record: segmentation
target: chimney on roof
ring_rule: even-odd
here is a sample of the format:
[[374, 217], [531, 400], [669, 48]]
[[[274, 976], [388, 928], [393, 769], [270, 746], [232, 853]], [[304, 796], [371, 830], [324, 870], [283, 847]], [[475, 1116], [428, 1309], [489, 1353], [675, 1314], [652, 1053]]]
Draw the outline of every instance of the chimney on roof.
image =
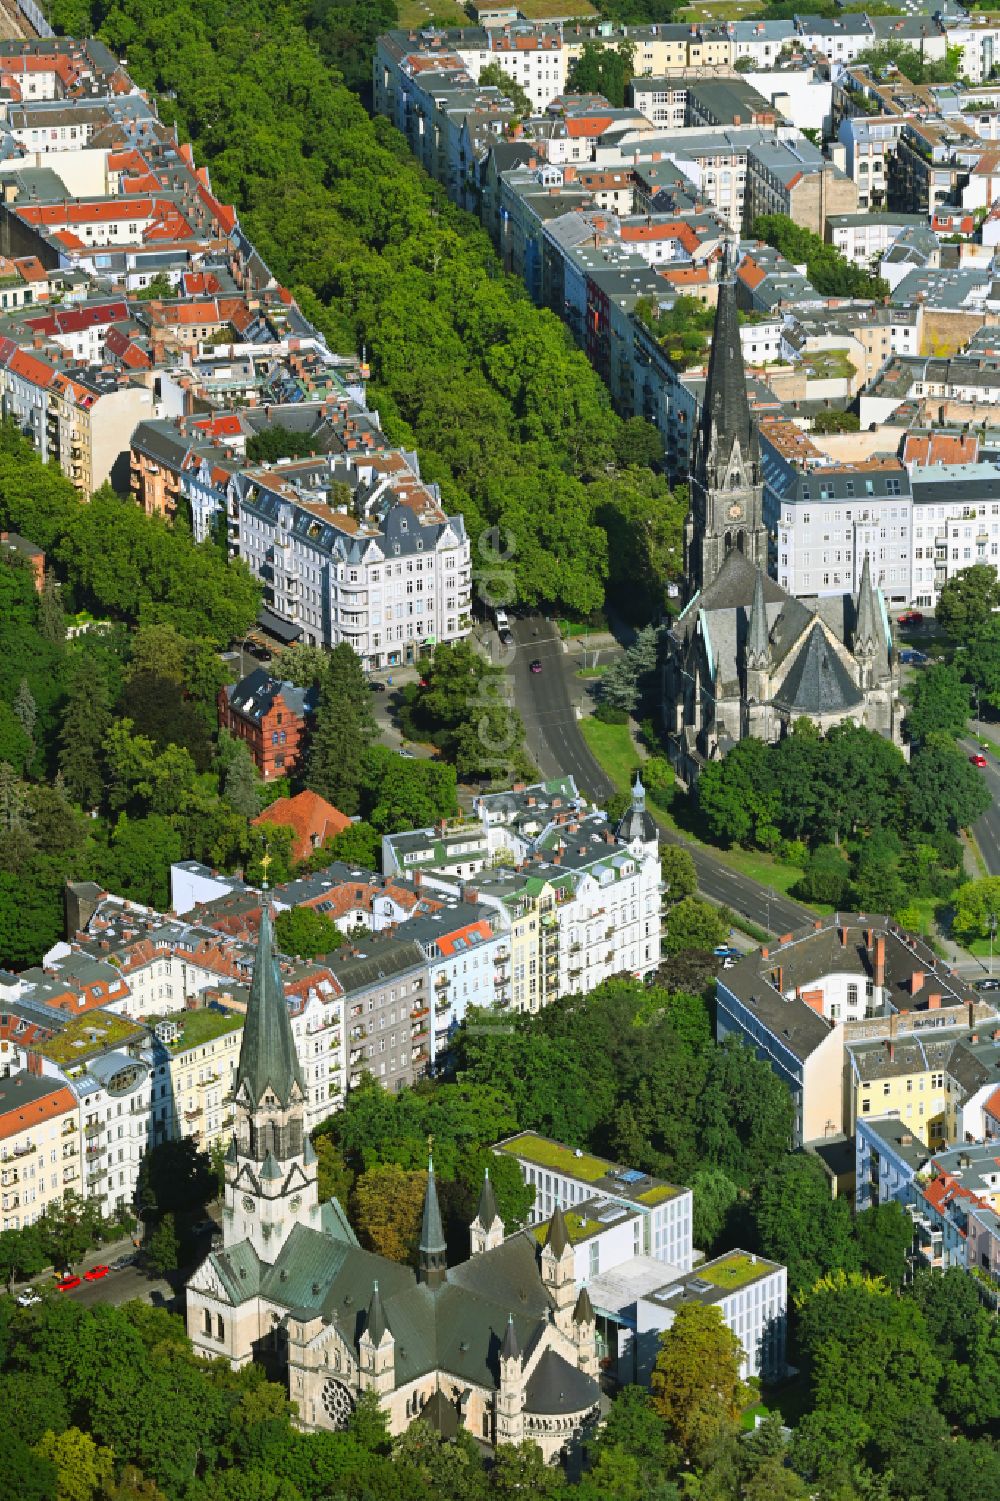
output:
[[887, 1043], [887, 1047], [888, 1059], [891, 1064], [894, 1060], [894, 1053], [895, 1045], [894, 1041], [890, 1039]]
[[940, 1009], [942, 997], [939, 993], [931, 993], [928, 998], [928, 1010], [935, 1010]]
[[841, 946], [846, 948], [847, 944], [848, 935], [846, 927], [840, 926], [838, 930]]
[[883, 934], [876, 938], [874, 948], [874, 972], [873, 977], [876, 988], [884, 987], [885, 981], [885, 938]]

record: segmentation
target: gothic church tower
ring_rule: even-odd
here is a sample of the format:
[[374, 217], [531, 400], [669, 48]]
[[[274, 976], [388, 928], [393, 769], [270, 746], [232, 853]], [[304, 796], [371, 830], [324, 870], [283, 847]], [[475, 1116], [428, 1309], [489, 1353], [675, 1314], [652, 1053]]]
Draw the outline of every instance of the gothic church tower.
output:
[[274, 952], [270, 906], [265, 898], [235, 1087], [236, 1127], [226, 1162], [224, 1241], [227, 1248], [247, 1239], [262, 1261], [272, 1265], [296, 1222], [320, 1229], [316, 1157], [304, 1131], [305, 1089], [291, 1028], [279, 966]]
[[767, 533], [763, 518], [763, 486], [758, 432], [750, 413], [737, 311], [734, 272], [728, 254], [719, 290], [704, 400], [693, 444], [690, 478], [690, 507], [685, 526], [685, 570], [688, 598], [712, 584], [729, 552], [738, 551], [766, 572], [768, 564]]

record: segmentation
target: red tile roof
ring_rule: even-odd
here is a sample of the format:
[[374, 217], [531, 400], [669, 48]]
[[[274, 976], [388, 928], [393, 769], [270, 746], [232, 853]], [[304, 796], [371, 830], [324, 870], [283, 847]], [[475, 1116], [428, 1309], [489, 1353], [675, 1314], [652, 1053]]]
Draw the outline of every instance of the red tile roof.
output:
[[291, 798], [281, 798], [267, 808], [253, 821], [255, 826], [266, 824], [291, 827], [295, 832], [292, 853], [295, 860], [304, 859], [316, 849], [320, 848], [325, 841], [349, 827], [351, 820], [313, 791], [306, 790]]
[[15, 1105], [0, 1115], [0, 1139], [10, 1138], [42, 1122], [77, 1109], [77, 1101], [71, 1090], [65, 1086], [56, 1086], [48, 1095], [22, 1106]]

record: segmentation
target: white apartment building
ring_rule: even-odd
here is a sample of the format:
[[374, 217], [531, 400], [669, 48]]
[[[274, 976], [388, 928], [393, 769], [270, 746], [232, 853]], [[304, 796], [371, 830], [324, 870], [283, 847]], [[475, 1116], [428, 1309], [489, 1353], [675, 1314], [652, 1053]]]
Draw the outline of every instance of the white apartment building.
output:
[[[525, 1132], [496, 1144], [495, 1151], [515, 1158], [525, 1183], [535, 1188], [535, 1200], [529, 1212], [529, 1224], [536, 1225], [549, 1220], [557, 1208], [578, 1213], [578, 1206], [598, 1200], [641, 1217], [636, 1252], [688, 1273], [693, 1265], [692, 1216], [693, 1192], [634, 1169], [618, 1167], [600, 1157], [578, 1151], [533, 1132]], [[583, 1281], [591, 1275], [589, 1267], [584, 1267]]]
[[947, 34], [947, 45], [961, 48], [962, 56], [959, 72], [960, 76], [975, 84], [981, 83], [990, 79], [993, 69], [1000, 61], [1000, 23], [994, 19], [983, 18], [950, 27]]
[[141, 1159], [152, 1139], [151, 1109], [152, 1097], [152, 1057], [148, 1048], [138, 1048], [133, 1052], [101, 1052], [82, 1067], [66, 1065], [64, 1072], [78, 1101], [82, 1134], [83, 1196], [97, 1200], [106, 1216], [134, 1203]]
[[331, 464], [282, 464], [235, 474], [229, 485], [230, 547], [264, 583], [267, 605], [284, 620], [300, 625], [307, 643], [332, 647], [346, 640], [369, 669], [410, 663], [441, 642], [463, 639], [470, 632], [471, 578], [470, 546], [461, 516], [447, 517], [435, 492], [421, 482], [399, 453]]
[[794, 463], [795, 456], [782, 454], [764, 429], [762, 447], [765, 482], [764, 515], [774, 542], [777, 582], [798, 597], [857, 593], [866, 554], [869, 558], [872, 581], [892, 604], [908, 604], [912, 597], [913, 506], [910, 477], [899, 461], [871, 461], [847, 467], [822, 462], [807, 468]]
[[976, 564], [989, 564], [1000, 572], [1000, 471], [990, 463], [914, 467], [911, 477], [913, 500], [913, 568], [912, 602], [919, 607], [935, 607], [943, 584], [954, 575]]
[[66, 1191], [81, 1192], [80, 1135], [77, 1102], [71, 1091], [60, 1081], [26, 1071], [0, 1081], [0, 1231], [18, 1230], [36, 1222], [49, 1207], [57, 1205]]
[[924, 226], [927, 216], [913, 215], [883, 211], [832, 215], [827, 218], [827, 238], [843, 256], [861, 269], [870, 269], [874, 260], [881, 258], [904, 230], [912, 226]]

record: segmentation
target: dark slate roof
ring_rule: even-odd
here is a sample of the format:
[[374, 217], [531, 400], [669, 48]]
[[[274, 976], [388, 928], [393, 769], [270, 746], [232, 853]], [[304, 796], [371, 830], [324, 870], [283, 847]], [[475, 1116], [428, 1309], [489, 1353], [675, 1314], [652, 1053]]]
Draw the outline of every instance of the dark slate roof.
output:
[[571, 1365], [554, 1350], [548, 1349], [541, 1357], [528, 1380], [525, 1391], [525, 1410], [531, 1413], [542, 1414], [576, 1413], [587, 1410], [598, 1402], [600, 1394], [597, 1383], [589, 1376]]
[[614, 831], [617, 838], [626, 844], [630, 844], [637, 839], [645, 843], [658, 840], [658, 827], [645, 808], [645, 791], [639, 773], [637, 772], [630, 806], [619, 821]]
[[863, 696], [828, 640], [818, 620], [797, 655], [781, 687], [774, 696], [774, 704], [793, 712], [810, 715], [839, 712], [862, 703]]
[[456, 1438], [460, 1427], [456, 1406], [437, 1388], [424, 1404], [419, 1413], [419, 1417], [446, 1440]]
[[[741, 607], [750, 608], [754, 598], [759, 570], [744, 553], [734, 550], [726, 556], [718, 573], [711, 583], [696, 596], [681, 618], [685, 619], [696, 614], [698, 610], [723, 610]], [[763, 575], [764, 599], [769, 604], [784, 604], [792, 597], [769, 575]]]
[[236, 1092], [246, 1083], [252, 1102], [259, 1102], [269, 1085], [283, 1106], [288, 1104], [295, 1084], [304, 1098], [305, 1090], [284, 995], [284, 987], [273, 948], [273, 935], [269, 902], [265, 901], [262, 912], [257, 950], [245, 1022], [236, 1082]]
[[275, 699], [279, 694], [290, 712], [302, 718], [315, 709], [316, 691], [314, 686], [303, 688], [273, 677], [263, 668], [257, 668], [239, 682], [226, 687], [226, 695], [232, 708], [246, 718], [258, 723], [270, 710]]

